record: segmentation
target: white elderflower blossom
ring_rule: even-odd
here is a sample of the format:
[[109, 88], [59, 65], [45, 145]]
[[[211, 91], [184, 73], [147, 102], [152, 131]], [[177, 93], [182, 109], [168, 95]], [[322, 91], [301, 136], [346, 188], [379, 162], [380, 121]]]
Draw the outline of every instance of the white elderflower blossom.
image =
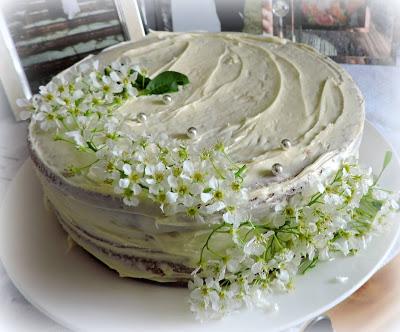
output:
[[60, 127], [62, 127], [61, 126], [57, 118], [57, 114], [56, 111], [46, 104], [42, 104], [37, 112], [33, 114], [32, 119], [34, 121], [36, 121], [40, 123], [40, 128], [45, 131], [47, 131], [53, 128]]
[[136, 197], [142, 192], [142, 188], [140, 184], [141, 179], [140, 174], [133, 170], [131, 164], [124, 164], [122, 167], [122, 172], [116, 173], [124, 175], [117, 180], [117, 184], [114, 189], [115, 193], [123, 195], [123, 201], [126, 205], [131, 206], [137, 206], [139, 203], [139, 199]]
[[157, 195], [157, 194], [167, 186], [168, 182], [168, 176], [167, 169], [163, 163], [161, 162], [156, 163], [158, 164], [152, 164], [148, 165], [145, 169], [145, 173], [146, 177], [145, 181], [149, 186], [149, 193]]
[[138, 71], [135, 70], [128, 65], [117, 61], [116, 61], [111, 64], [113, 70], [110, 72], [110, 76], [113, 81], [121, 83], [123, 87], [126, 91], [129, 96], [132, 97], [136, 96], [138, 93], [137, 88], [133, 87], [132, 82], [135, 82], [138, 76]]
[[243, 221], [243, 220], [247, 220], [244, 214], [238, 211], [238, 209], [233, 205], [229, 205], [226, 210], [222, 217], [225, 223], [232, 224], [234, 229], [238, 228]]
[[35, 102], [24, 99], [17, 99], [16, 102], [17, 106], [23, 110], [19, 112], [19, 118], [22, 120], [27, 120], [31, 118], [32, 114], [38, 106], [33, 103]]
[[259, 256], [263, 254], [265, 250], [265, 246], [262, 240], [258, 237], [254, 236], [245, 244], [243, 249], [244, 253], [248, 255], [252, 255]]
[[97, 77], [92, 77], [92, 83], [94, 87], [98, 89], [98, 91], [102, 93], [102, 97], [106, 102], [110, 103], [114, 102], [115, 94], [122, 92], [123, 88], [122, 84], [119, 83], [114, 81], [113, 79], [108, 76], [103, 75], [105, 76], [102, 76], [100, 81]]
[[73, 131], [70, 131], [65, 133], [66, 136], [70, 138], [72, 138], [75, 143], [77, 147], [82, 147], [86, 146], [86, 142], [84, 138], [83, 137], [81, 132], [77, 130]]
[[[225, 279], [220, 281], [221, 288], [226, 290], [226, 294], [234, 294], [236, 306], [225, 304], [218, 309], [225, 308], [224, 313], [236, 310], [243, 306], [251, 308], [257, 307], [257, 303], [263, 303], [268, 307], [275, 307], [270, 293], [290, 290], [294, 276], [314, 267], [318, 260], [330, 260], [339, 254], [349, 255], [365, 247], [371, 237], [371, 232], [379, 229], [377, 220], [391, 211], [398, 209], [398, 195], [387, 192], [383, 193], [373, 187], [371, 170], [361, 168], [353, 162], [344, 165], [327, 185], [318, 182], [312, 183], [313, 189], [309, 194], [290, 199], [290, 204], [284, 203], [276, 206], [272, 214], [257, 223], [250, 223], [245, 219], [234, 226], [225, 220], [223, 226], [216, 227], [213, 232], [223, 229], [231, 241], [231, 247], [226, 253], [226, 268]], [[202, 319], [220, 317], [210, 307], [206, 314], [203, 310]], [[202, 199], [206, 202], [211, 202], [214, 198], [210, 195], [203, 195]], [[363, 209], [367, 205], [368, 215], [375, 211], [375, 215], [366, 218]], [[288, 242], [293, 249], [288, 251]], [[259, 285], [264, 285], [262, 293]], [[209, 270], [205, 275], [211, 275]], [[209, 244], [204, 249], [209, 248]]]
[[245, 256], [242, 250], [238, 248], [229, 248], [227, 252], [226, 267], [228, 272], [235, 273], [240, 271], [242, 262], [245, 260]]

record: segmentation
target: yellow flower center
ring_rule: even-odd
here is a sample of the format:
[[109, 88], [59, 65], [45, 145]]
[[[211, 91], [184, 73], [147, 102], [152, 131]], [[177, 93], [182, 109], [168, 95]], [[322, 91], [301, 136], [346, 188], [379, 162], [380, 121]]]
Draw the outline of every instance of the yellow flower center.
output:
[[194, 173], [192, 177], [193, 181], [197, 183], [199, 183], [204, 181], [204, 177], [202, 173], [197, 171], [197, 172]]
[[134, 172], [129, 176], [129, 179], [133, 182], [137, 183], [139, 181], [140, 177], [138, 173]]
[[236, 192], [240, 191], [241, 187], [240, 183], [236, 182], [232, 182], [231, 185], [231, 189], [235, 192]]
[[191, 217], [197, 216], [196, 215], [198, 211], [199, 210], [195, 207], [190, 207], [187, 211], [187, 215]]
[[156, 172], [154, 175], [154, 178], [157, 183], [159, 183], [163, 181], [164, 179], [164, 174], [160, 172]]
[[223, 192], [219, 190], [216, 190], [214, 193], [214, 198], [217, 200], [222, 200], [224, 196]]
[[178, 189], [178, 193], [180, 196], [184, 196], [188, 191], [188, 187], [186, 185], [182, 184], [181, 184]]

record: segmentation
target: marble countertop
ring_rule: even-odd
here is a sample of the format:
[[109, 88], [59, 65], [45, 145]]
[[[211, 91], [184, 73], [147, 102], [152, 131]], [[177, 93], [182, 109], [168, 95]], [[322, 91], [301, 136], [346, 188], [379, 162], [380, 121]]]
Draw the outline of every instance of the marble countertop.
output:
[[[371, 66], [367, 65], [342, 65], [353, 77], [364, 94], [366, 101], [367, 118], [392, 145], [395, 152], [400, 156], [400, 67]], [[67, 330], [51, 320], [36, 309], [28, 302], [24, 298], [12, 284], [0, 261], [0, 331], [22, 331], [63, 332]], [[15, 122], [3, 91], [0, 86], [0, 205], [9, 185], [19, 168], [28, 157], [26, 145], [26, 124]], [[400, 317], [396, 325], [400, 330]]]

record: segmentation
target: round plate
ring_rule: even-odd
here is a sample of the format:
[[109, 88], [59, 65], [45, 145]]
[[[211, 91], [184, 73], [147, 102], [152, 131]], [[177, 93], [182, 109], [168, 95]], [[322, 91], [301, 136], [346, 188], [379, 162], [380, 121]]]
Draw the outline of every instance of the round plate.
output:
[[[366, 250], [361, 251], [358, 255], [320, 264], [304, 276], [299, 276], [296, 281], [296, 288], [290, 293], [276, 296], [280, 308], [279, 312], [244, 311], [219, 321], [206, 322], [202, 324], [196, 321], [188, 309], [188, 289], [161, 286], [120, 277], [76, 246], [69, 253], [65, 234], [59, 226], [53, 214], [45, 209], [40, 185], [34, 173], [32, 163], [27, 161], [14, 180], [3, 203], [0, 228], [0, 252], [3, 263], [10, 277], [20, 291], [30, 302], [56, 321], [74, 330], [95, 331], [205, 331], [237, 331], [261, 329], [267, 331], [284, 329], [301, 323], [329, 309], [349, 296], [371, 277], [382, 264], [396, 241], [399, 231], [400, 224], [392, 221], [381, 235], [374, 238]], [[379, 171], [385, 151], [391, 149], [389, 145], [373, 127], [367, 123], [360, 153], [362, 162], [372, 166], [375, 172]], [[400, 167], [398, 159], [394, 159], [383, 175], [382, 184], [390, 189], [400, 189]], [[332, 282], [337, 275], [350, 277], [346, 283]]]

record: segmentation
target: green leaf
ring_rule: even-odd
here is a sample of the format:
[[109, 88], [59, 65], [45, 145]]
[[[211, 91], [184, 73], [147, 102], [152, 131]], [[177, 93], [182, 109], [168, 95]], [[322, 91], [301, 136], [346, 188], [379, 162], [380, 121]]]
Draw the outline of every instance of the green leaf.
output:
[[178, 87], [180, 85], [185, 85], [189, 83], [189, 80], [187, 76], [181, 73], [173, 71], [166, 71], [159, 74], [146, 85], [147, 94], [162, 94], [170, 92], [176, 92], [179, 90]]
[[383, 202], [378, 200], [373, 197], [371, 190], [367, 194], [362, 197], [360, 201], [359, 207], [355, 209], [351, 223], [352, 227], [356, 229], [360, 235], [366, 234], [367, 232], [371, 230], [372, 225], [378, 213], [382, 209]]
[[247, 171], [247, 167], [248, 166], [244, 165], [243, 166], [239, 168], [239, 170], [234, 173], [234, 175], [235, 177], [240, 179], [241, 181], [245, 180], [243, 178], [244, 173]]
[[244, 164], [242, 167], [241, 166], [237, 172], [235, 172], [235, 177], [240, 177], [246, 172], [247, 168], [246, 164], [245, 166]]
[[392, 151], [386, 151], [384, 159], [383, 167], [383, 171], [386, 168], [391, 161], [392, 157]]
[[[143, 90], [147, 87], [151, 80], [151, 79], [139, 73], [138, 72], [137, 78], [136, 78], [134, 86], [139, 90]], [[142, 93], [145, 94], [147, 93]]]
[[390, 151], [386, 151], [384, 158], [384, 159], [383, 163], [382, 168], [378, 176], [376, 177], [373, 185], [374, 185], [378, 182], [387, 166], [388, 166], [392, 159], [392, 155], [393, 155], [392, 151], [388, 150]]
[[104, 74], [107, 76], [109, 76], [112, 70], [111, 66], [108, 66], [104, 68]]
[[365, 216], [366, 215], [370, 217], [369, 218], [373, 220], [376, 216], [377, 214], [380, 210], [383, 204], [382, 202], [378, 200], [373, 198], [372, 194], [369, 192], [368, 194], [364, 195], [360, 201], [359, 207], [358, 209], [363, 211]]

